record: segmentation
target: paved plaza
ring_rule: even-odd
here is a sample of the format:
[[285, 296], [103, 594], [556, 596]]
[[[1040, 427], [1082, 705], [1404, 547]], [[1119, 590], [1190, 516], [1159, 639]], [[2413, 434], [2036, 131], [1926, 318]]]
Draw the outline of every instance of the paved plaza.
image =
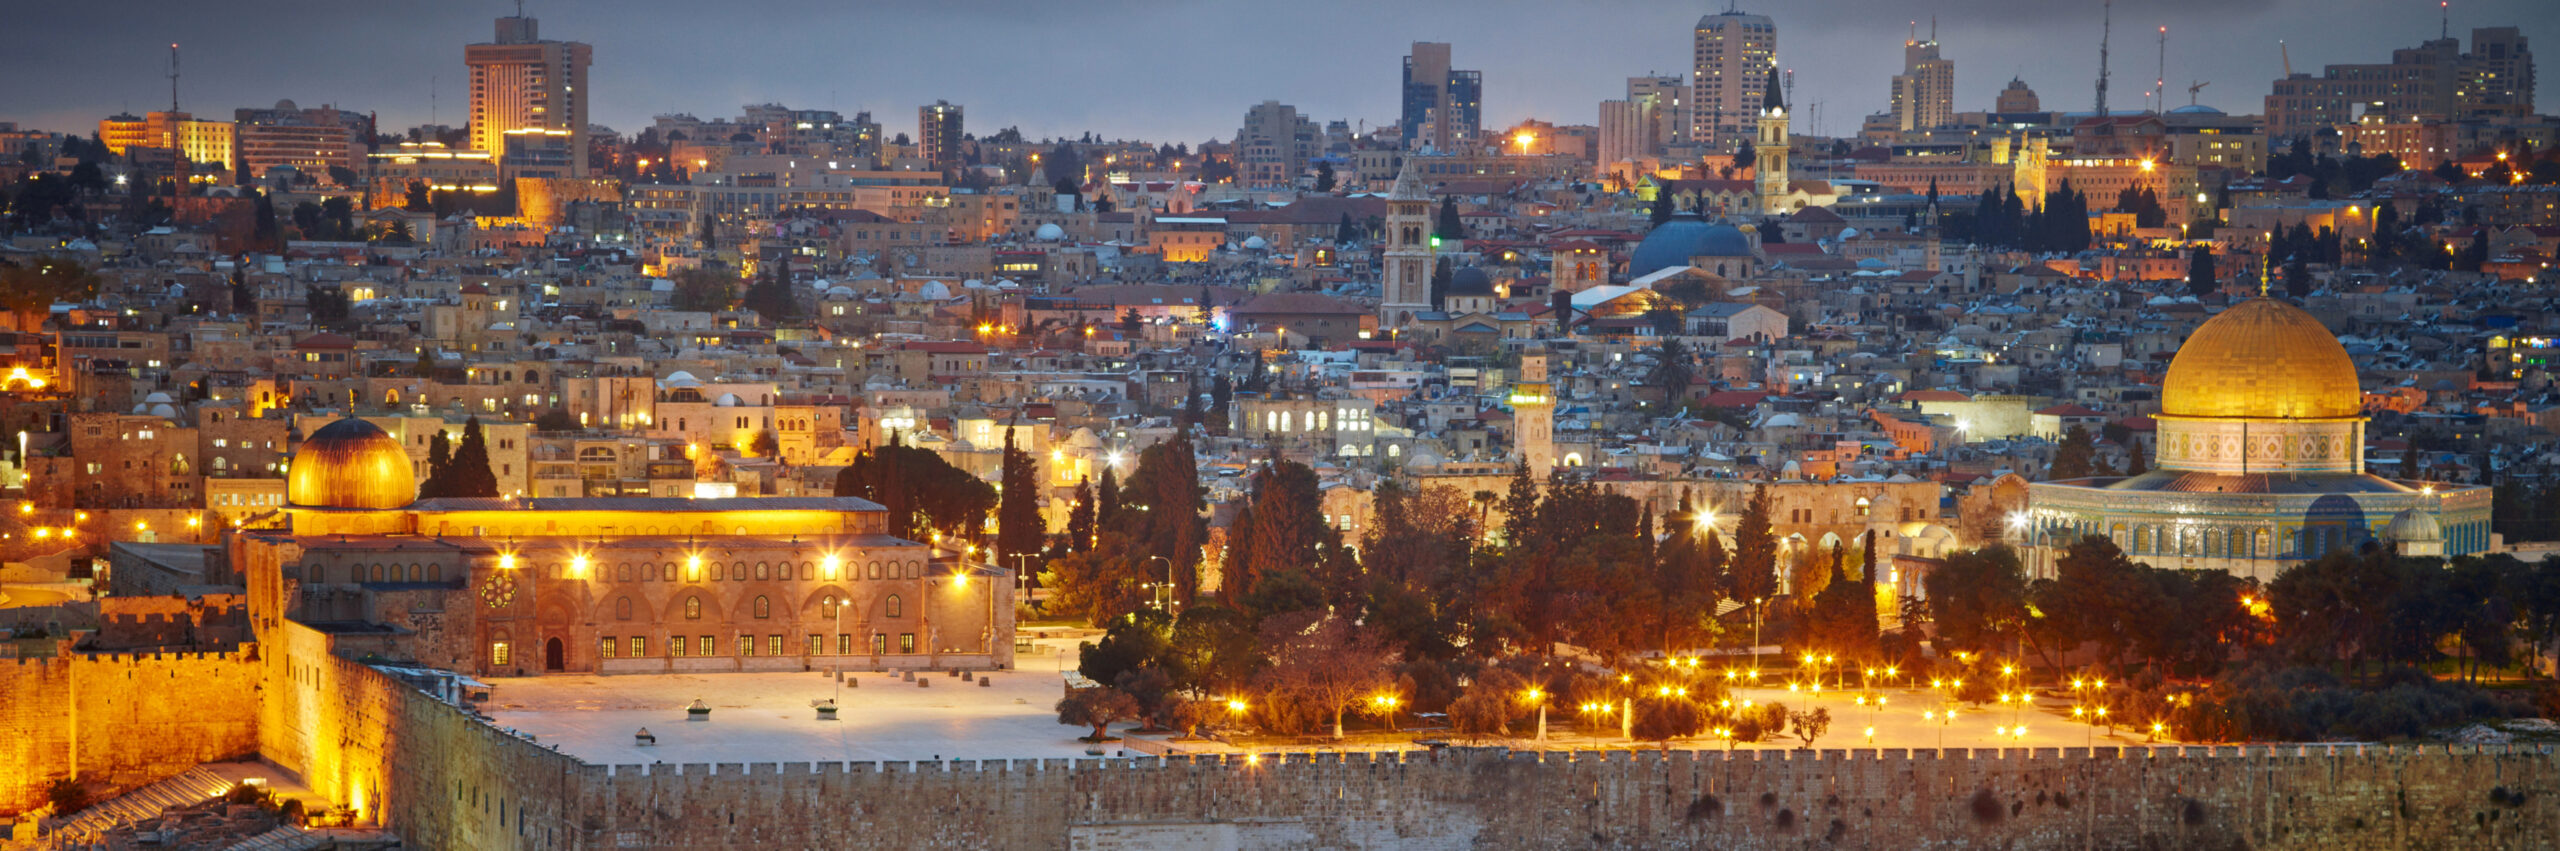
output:
[[[1054, 706], [1065, 690], [1060, 670], [1072, 667], [1073, 649], [1062, 641], [1046, 641], [1020, 663], [1028, 669], [981, 674], [989, 686], [926, 671], [914, 675], [931, 683], [923, 688], [895, 673], [849, 672], [841, 690], [831, 672], [733, 673], [496, 678], [486, 709], [497, 723], [596, 764], [851, 761], [1085, 757], [1084, 728], [1057, 724]], [[1945, 709], [1928, 688], [1883, 689], [1883, 709], [1859, 705], [1852, 693], [1829, 691], [1818, 695], [1779, 688], [1735, 689], [1734, 699], [1784, 703], [1792, 709], [1829, 708], [1833, 723], [1816, 748], [1961, 748], [2138, 746], [2146, 743], [2147, 719], [2124, 719], [2116, 732], [2070, 720], [2068, 703], [2049, 699], [2030, 709], [1964, 706], [1946, 723], [1922, 715]], [[1549, 749], [1656, 747], [1623, 738], [1614, 716], [1582, 717], [1575, 707], [1551, 708]], [[1233, 753], [1242, 750], [1307, 750], [1310, 739], [1258, 739], [1244, 749], [1218, 742], [1166, 742], [1164, 736], [1133, 737], [1111, 753]], [[1372, 734], [1359, 734], [1343, 748], [1366, 750], [1413, 746]], [[1513, 747], [1534, 747], [1535, 717], [1513, 725]], [[836, 698], [841, 708], [837, 720], [819, 720], [811, 701]], [[1727, 742], [1710, 735], [1674, 742], [1676, 748], [1724, 748]], [[684, 708], [698, 698], [714, 708], [706, 720], [690, 721]], [[1800, 748], [1799, 738], [1769, 737], [1756, 748]], [[633, 735], [644, 727], [657, 738], [652, 746], [637, 745]], [[1425, 730], [1412, 736], [1428, 740], [1446, 733]]]

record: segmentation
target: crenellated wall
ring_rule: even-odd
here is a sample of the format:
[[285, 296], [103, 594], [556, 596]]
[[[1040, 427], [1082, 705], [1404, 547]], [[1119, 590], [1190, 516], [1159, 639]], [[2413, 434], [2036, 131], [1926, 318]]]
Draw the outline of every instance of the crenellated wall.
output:
[[45, 658], [0, 660], [0, 815], [24, 811], [42, 805], [46, 785], [70, 775], [111, 792], [149, 784], [204, 762], [245, 756], [257, 752], [259, 664], [246, 653], [94, 653]]

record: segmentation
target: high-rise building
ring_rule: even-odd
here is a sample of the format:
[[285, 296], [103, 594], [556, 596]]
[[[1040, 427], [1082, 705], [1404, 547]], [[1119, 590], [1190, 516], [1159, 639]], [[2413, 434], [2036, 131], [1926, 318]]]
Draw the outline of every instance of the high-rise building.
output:
[[938, 168], [947, 168], [959, 164], [963, 133], [963, 107], [938, 99], [935, 104], [919, 107], [919, 130], [917, 142], [923, 158]]
[[1234, 141], [1237, 153], [1239, 178], [1248, 186], [1283, 186], [1291, 184], [1307, 167], [1308, 163], [1323, 152], [1324, 137], [1315, 122], [1299, 114], [1295, 108], [1277, 101], [1267, 100], [1249, 109]]
[[1941, 58], [1939, 43], [1933, 37], [1922, 41], [1915, 36], [1905, 42], [1905, 73], [1892, 77], [1892, 106], [1898, 130], [1905, 131], [1938, 129], [1953, 123], [1954, 66], [1952, 60]]
[[1679, 76], [1643, 76], [1628, 78], [1626, 99], [1601, 103], [1598, 127], [1597, 161], [1603, 166], [1658, 155], [1686, 134], [1685, 105], [1688, 99], [1688, 88]]
[[545, 148], [566, 157], [563, 167], [569, 176], [585, 177], [588, 170], [588, 70], [593, 54], [589, 44], [546, 40], [539, 39], [537, 18], [505, 17], [496, 19], [494, 42], [467, 45], [466, 60], [470, 73], [470, 146], [505, 159], [509, 140], [543, 139]]
[[2431, 39], [2414, 48], [2395, 50], [2389, 63], [2380, 64], [2332, 64], [2317, 76], [2300, 72], [2274, 82], [2272, 93], [2265, 100], [2266, 132], [2271, 138], [2289, 139], [2376, 115], [2389, 124], [2416, 120], [2530, 114], [2533, 101], [2532, 59], [2526, 40], [2515, 27], [2474, 28], [2472, 53], [2462, 53], [2457, 38]]
[[1451, 45], [1446, 43], [1415, 42], [1404, 61], [1401, 92], [1400, 130], [1403, 146], [1410, 149], [1422, 144], [1447, 152], [1477, 140], [1481, 129], [1482, 72], [1451, 69]]
[[2015, 115], [2040, 112], [2040, 100], [2036, 93], [2020, 79], [2014, 78], [1997, 96], [1993, 112], [2003, 115]]
[[1730, 10], [1701, 17], [1694, 32], [1694, 63], [1689, 96], [1690, 130], [1687, 141], [1727, 146], [1750, 141], [1755, 129], [1753, 125], [1763, 90], [1775, 68], [1774, 58], [1776, 37], [1774, 24], [1769, 17]]

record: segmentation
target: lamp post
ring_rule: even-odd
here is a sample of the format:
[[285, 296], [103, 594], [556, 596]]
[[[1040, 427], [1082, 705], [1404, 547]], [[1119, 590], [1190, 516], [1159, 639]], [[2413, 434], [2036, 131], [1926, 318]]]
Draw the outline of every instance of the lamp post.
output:
[[1524, 694], [1524, 698], [1533, 704], [1537, 710], [1537, 726], [1536, 741], [1541, 744], [1545, 743], [1547, 739], [1547, 705], [1543, 691], [1533, 686]]
[[1167, 599], [1169, 598], [1171, 566], [1170, 560], [1163, 555], [1150, 555], [1149, 561], [1160, 561], [1164, 563], [1163, 581], [1156, 583], [1149, 583], [1152, 587], [1152, 606], [1161, 611], [1167, 610]]

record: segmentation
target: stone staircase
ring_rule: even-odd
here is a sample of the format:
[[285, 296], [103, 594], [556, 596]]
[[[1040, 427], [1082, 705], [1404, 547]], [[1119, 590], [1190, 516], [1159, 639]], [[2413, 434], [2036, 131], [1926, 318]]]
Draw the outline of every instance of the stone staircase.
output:
[[235, 784], [233, 780], [206, 766], [197, 766], [174, 777], [147, 785], [99, 803], [66, 819], [55, 821], [33, 847], [46, 850], [75, 848], [85, 843], [91, 843], [113, 828], [158, 816], [168, 808], [196, 804], [224, 794]]
[[311, 829], [283, 826], [231, 846], [225, 851], [309, 851], [321, 848], [396, 844], [397, 838], [386, 832], [354, 828]]

